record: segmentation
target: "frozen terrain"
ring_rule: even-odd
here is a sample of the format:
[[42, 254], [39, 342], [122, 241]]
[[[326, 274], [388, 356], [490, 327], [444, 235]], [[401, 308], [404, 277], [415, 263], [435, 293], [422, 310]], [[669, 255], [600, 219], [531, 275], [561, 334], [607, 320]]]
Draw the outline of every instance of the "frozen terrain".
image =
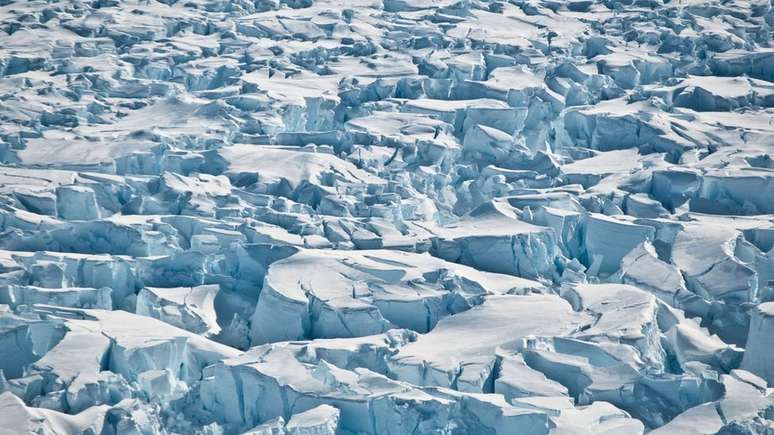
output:
[[0, 435], [240, 434], [267, 435], [453, 434], [574, 435], [773, 435], [774, 422], [774, 6], [762, 0], [0, 0]]

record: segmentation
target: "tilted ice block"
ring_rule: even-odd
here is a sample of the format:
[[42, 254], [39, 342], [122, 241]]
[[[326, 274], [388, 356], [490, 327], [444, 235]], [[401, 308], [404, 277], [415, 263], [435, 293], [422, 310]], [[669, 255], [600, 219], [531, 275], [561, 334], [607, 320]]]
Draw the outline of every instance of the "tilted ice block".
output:
[[95, 194], [95, 198], [102, 216], [112, 215], [119, 212], [124, 203], [129, 200], [132, 196], [139, 194], [140, 190], [133, 179], [115, 175], [109, 174], [78, 172], [79, 183], [93, 190]]
[[594, 401], [588, 397], [593, 395], [594, 391], [608, 388], [617, 389], [622, 385], [634, 382], [638, 376], [637, 370], [632, 364], [635, 360], [625, 361], [607, 351], [600, 345], [584, 342], [579, 340], [555, 337], [551, 339], [547, 338], [533, 337], [525, 339], [520, 345], [524, 360], [531, 369], [541, 371], [550, 379], [557, 382], [566, 387], [570, 395], [586, 403]]
[[463, 151], [473, 158], [486, 162], [504, 162], [507, 160], [516, 160], [526, 158], [529, 153], [528, 149], [516, 143], [511, 135], [491, 127], [481, 125], [477, 125], [468, 129], [463, 140]]
[[222, 167], [221, 162], [217, 159], [217, 155], [211, 150], [196, 152], [175, 148], [167, 144], [162, 144], [154, 147], [148, 151], [137, 151], [125, 156], [115, 159], [115, 170], [117, 174], [158, 175], [166, 171], [188, 175], [194, 172], [211, 173], [217, 173]]
[[306, 336], [306, 332], [309, 328], [309, 320], [308, 298], [301, 292], [277, 291], [270, 282], [265, 282], [252, 318], [250, 336], [250, 341], [255, 344], [266, 343], [277, 341], [301, 339]]
[[427, 332], [435, 327], [439, 320], [449, 314], [449, 306], [450, 300], [448, 293], [430, 288], [425, 289], [420, 285], [405, 286], [397, 285], [383, 285], [376, 287], [374, 295], [374, 303], [379, 309], [382, 314], [394, 324], [420, 332]]
[[2, 241], [2, 246], [6, 249], [12, 250], [72, 252], [87, 254], [106, 254], [140, 256], [157, 255], [173, 252], [180, 249], [172, 234], [157, 230], [151, 225], [140, 225], [126, 224], [109, 220], [98, 221], [88, 221], [70, 222], [58, 225], [49, 231], [41, 232], [25, 232], [15, 231], [7, 234]]
[[[542, 80], [528, 73], [523, 65], [498, 67], [490, 74], [487, 80], [462, 80], [453, 90], [453, 98], [459, 100], [484, 98], [504, 101], [513, 107], [528, 107], [531, 98], [538, 96], [546, 99], [550, 98], [550, 93]], [[558, 106], [557, 111], [562, 109]]]
[[533, 179], [538, 178], [538, 172], [534, 170], [522, 169], [523, 170], [502, 168], [494, 165], [488, 165], [481, 170], [481, 175], [487, 177], [497, 175], [502, 175], [506, 181], [510, 182], [518, 180]]
[[428, 334], [420, 336], [417, 341], [402, 348], [389, 362], [390, 373], [398, 379], [418, 385], [454, 387], [461, 376], [471, 381], [459, 386], [467, 391], [491, 392], [492, 385], [489, 379], [496, 360], [495, 352], [498, 347], [505, 347], [516, 342], [522, 337], [532, 334], [548, 334], [563, 335], [568, 334], [588, 321], [586, 315], [575, 313], [567, 302], [556, 296], [542, 295], [516, 296], [515, 295], [489, 296], [483, 304], [468, 311], [444, 319]]
[[545, 434], [549, 431], [545, 413], [510, 406], [501, 396], [462, 393], [444, 389], [421, 390], [404, 383], [394, 381], [363, 368], [342, 369], [322, 360], [306, 357], [302, 349], [295, 345], [276, 344], [256, 347], [240, 357], [208, 367], [200, 391], [201, 400], [205, 408], [219, 416], [231, 428], [236, 430], [280, 417], [292, 421], [292, 416], [325, 404], [338, 408], [340, 412], [340, 429], [353, 432], [398, 434], [412, 432], [422, 433], [455, 428], [471, 433], [508, 432], [514, 427], [522, 428], [520, 433]]
[[247, 240], [246, 236], [241, 232], [234, 230], [218, 228], [202, 228], [202, 233], [191, 237], [191, 250], [200, 250], [204, 253], [213, 253], [226, 250], [230, 248], [232, 244], [244, 244]]
[[24, 369], [31, 363], [41, 358], [63, 338], [67, 331], [62, 321], [46, 320], [35, 317], [19, 316], [12, 313], [9, 306], [0, 304], [0, 345], [5, 355], [0, 361], [0, 369], [8, 379], [18, 378], [24, 375]]
[[758, 105], [766, 107], [774, 104], [774, 94], [770, 86], [764, 81], [741, 77], [727, 78], [721, 78], [709, 76], [691, 76], [674, 87], [672, 98], [676, 106], [689, 108], [699, 111], [728, 111], [743, 107]]
[[159, 179], [158, 194], [148, 199], [160, 201], [160, 209], [150, 213], [137, 210], [130, 214], [182, 214], [198, 216], [215, 217], [217, 208], [230, 201], [231, 185], [228, 178], [222, 175], [216, 176], [205, 174], [186, 176], [169, 172], [164, 172]]
[[765, 49], [758, 52], [749, 52], [741, 50], [730, 50], [723, 53], [719, 53], [714, 56], [710, 65], [714, 73], [723, 76], [738, 76], [746, 74], [752, 77], [770, 82], [774, 81], [774, 50], [769, 49]]
[[561, 411], [574, 408], [574, 399], [567, 395], [563, 395], [559, 396], [532, 396], [512, 399], [510, 402], [513, 406], [517, 407], [541, 412], [550, 417], [555, 417], [561, 414]]
[[[416, 421], [428, 420], [440, 425], [444, 414], [448, 412], [442, 402], [403, 384], [398, 383], [364, 369], [342, 370], [323, 361], [300, 362], [290, 349], [275, 349], [272, 344], [254, 348], [238, 358], [208, 367], [205, 372], [200, 391], [202, 405], [236, 428], [250, 426], [280, 416], [288, 420], [292, 414], [303, 412], [323, 404], [335, 405], [341, 412], [340, 423], [343, 429], [368, 433], [381, 433], [379, 427], [392, 434], [406, 429], [400, 421], [390, 421], [393, 411], [396, 418], [405, 418]], [[403, 394], [414, 394], [414, 398], [405, 397], [406, 403], [415, 401], [425, 412], [420, 414], [416, 408], [401, 408], [392, 398]]]
[[[147, 256], [167, 254], [177, 251], [179, 247], [174, 229], [163, 223], [155, 222], [138, 225], [130, 222], [125, 223], [118, 219], [111, 221], [104, 221], [92, 222], [92, 226], [82, 223], [74, 223], [71, 236], [81, 240], [81, 250], [77, 252], [90, 253], [106, 253], [116, 255]], [[59, 237], [60, 246], [66, 246], [64, 243], [65, 237]], [[83, 246], [83, 242], [88, 243], [88, 247]], [[110, 240], [110, 244], [105, 243], [104, 240]]]
[[643, 434], [645, 429], [642, 422], [633, 418], [627, 413], [607, 402], [599, 401], [586, 406], [562, 409], [559, 416], [552, 417], [551, 421], [555, 426], [551, 433], [553, 435], [592, 434], [624, 434], [639, 435]]
[[291, 416], [285, 427], [288, 435], [335, 435], [338, 431], [340, 416], [340, 410], [329, 405], [321, 405], [317, 407]]
[[319, 299], [312, 293], [309, 297], [309, 307], [311, 318], [309, 336], [314, 338], [321, 337], [349, 337], [375, 334], [386, 331], [392, 327], [391, 323], [384, 318], [380, 310], [369, 302], [351, 298], [347, 296], [341, 298], [333, 297], [329, 299]]
[[690, 202], [690, 210], [698, 212], [720, 214], [738, 214], [745, 215], [768, 214], [774, 213], [774, 205], [771, 200], [774, 195], [774, 173], [768, 170], [753, 168], [741, 168], [739, 169], [727, 169], [710, 171], [702, 176], [700, 187]]
[[486, 271], [510, 274], [527, 278], [550, 277], [554, 270], [554, 260], [558, 253], [556, 236], [551, 229], [537, 226], [521, 221], [511, 206], [501, 201], [493, 201], [479, 207], [455, 224], [432, 230], [436, 236], [433, 240], [432, 254], [448, 261], [457, 262]]
[[12, 307], [35, 304], [54, 305], [76, 308], [112, 309], [111, 289], [107, 287], [97, 289], [93, 288], [58, 288], [54, 289], [31, 286], [8, 285], [0, 288], [0, 303], [8, 304]]
[[[458, 136], [463, 135], [470, 123], [474, 125], [481, 122], [469, 121], [467, 118], [480, 117], [484, 124], [488, 125], [484, 119], [497, 120], [501, 118], [504, 125], [511, 125], [511, 135], [517, 130], [513, 127], [517, 121], [513, 119], [514, 109], [509, 108], [504, 102], [486, 99], [474, 100], [450, 100], [421, 98], [421, 99], [406, 101], [400, 108], [401, 112], [422, 114], [427, 115], [454, 126], [454, 133]], [[490, 116], [481, 117], [480, 113], [484, 111]], [[497, 124], [490, 127], [498, 128]], [[500, 130], [508, 131], [507, 127]]]
[[284, 418], [280, 416], [263, 423], [244, 432], [243, 431], [243, 435], [286, 435], [285, 422]]
[[296, 234], [292, 234], [282, 227], [254, 220], [251, 220], [243, 226], [238, 229], [246, 236], [248, 243], [255, 243], [277, 245], [282, 245], [303, 246], [303, 241], [302, 237]]
[[774, 400], [766, 388], [765, 381], [750, 373], [742, 370], [734, 370], [729, 374], [720, 376], [724, 390], [722, 396], [718, 400], [693, 407], [680, 414], [664, 426], [649, 433], [656, 435], [675, 435], [680, 434], [699, 435], [723, 433], [721, 429], [727, 424], [733, 422], [745, 423], [758, 418], [767, 418], [774, 403]]
[[25, 271], [29, 280], [33, 285], [48, 288], [60, 288], [69, 284], [71, 276], [66, 275], [68, 263], [57, 261], [44, 260], [40, 261], [31, 260], [29, 265], [25, 265]]
[[0, 204], [0, 228], [4, 231], [13, 229], [20, 230], [42, 230], [53, 229], [61, 225], [61, 221], [52, 217], [40, 215], [28, 212], [24, 210], [9, 206]]
[[[354, 337], [379, 333], [396, 326], [411, 328], [423, 333], [431, 330], [441, 318], [467, 309], [480, 303], [485, 295], [509, 292], [520, 292], [542, 288], [538, 283], [518, 278], [478, 271], [469, 267], [452, 263], [424, 254], [414, 254], [390, 250], [344, 251], [332, 252], [316, 250], [302, 250], [297, 254], [270, 264], [252, 320], [251, 336], [253, 344], [305, 338], [330, 337]], [[300, 270], [304, 270], [304, 277], [297, 276]]]
[[68, 220], [92, 220], [100, 218], [101, 213], [97, 204], [94, 191], [88, 187], [84, 186], [73, 185], [71, 186], [65, 186], [57, 187], [56, 191], [57, 199], [57, 215], [62, 218]]
[[[454, 127], [444, 122], [425, 116], [407, 113], [375, 112], [367, 116], [361, 117], [347, 121], [345, 127], [350, 134], [363, 135], [366, 139], [361, 142], [387, 145], [394, 148], [399, 148], [404, 151], [403, 158], [407, 161], [414, 159], [423, 164], [437, 163], [445, 156], [452, 157], [461, 146], [453, 135]], [[416, 156], [408, 159], [406, 151], [411, 149], [416, 152]]]
[[531, 222], [538, 225], [552, 228], [557, 237], [562, 254], [570, 258], [579, 258], [583, 249], [582, 232], [579, 230], [582, 228], [583, 214], [579, 212], [556, 208], [542, 206], [533, 211], [533, 218]]
[[774, 358], [772, 357], [771, 336], [774, 325], [774, 302], [767, 302], [759, 305], [752, 310], [749, 333], [747, 338], [744, 356], [741, 367], [759, 376], [771, 385], [774, 385]]
[[201, 235], [195, 235], [191, 237], [191, 249], [205, 254], [214, 254], [218, 252], [221, 248], [220, 244], [216, 236], [207, 234], [209, 235], [199, 234]]
[[205, 243], [201, 243], [202, 239], [209, 241], [208, 248], [201, 251], [206, 253], [220, 252], [232, 247], [232, 244], [243, 244], [247, 242], [248, 236], [243, 229], [247, 227], [247, 222], [241, 225], [235, 222], [230, 214], [222, 214], [217, 221], [199, 217], [177, 216], [166, 216], [161, 219], [175, 228], [178, 237], [182, 246], [191, 250], [200, 250], [196, 248], [204, 248]]
[[353, 370], [359, 367], [368, 369], [377, 373], [384, 374], [388, 373], [387, 361], [404, 346], [416, 340], [418, 334], [412, 331], [401, 329], [393, 329], [383, 334], [361, 337], [341, 339], [320, 339], [305, 341], [286, 342], [286, 344], [275, 344], [275, 346], [284, 346], [302, 351], [298, 358], [302, 361], [313, 361], [324, 360], [342, 369]]
[[110, 407], [106, 405], [92, 407], [75, 415], [70, 415], [52, 410], [42, 408], [28, 407], [20, 399], [9, 392], [0, 393], [0, 420], [9, 433], [37, 433], [45, 435], [50, 435], [66, 433], [102, 433], [105, 422], [105, 416]]
[[562, 210], [579, 212], [584, 211], [574, 195], [568, 192], [560, 191], [548, 191], [550, 192], [531, 193], [527, 193], [509, 196], [504, 199], [512, 206], [521, 209], [528, 207], [533, 211], [537, 211], [542, 207], [548, 207]]
[[208, 336], [217, 335], [220, 331], [220, 327], [217, 322], [217, 314], [215, 308], [215, 302], [219, 289], [217, 285], [205, 285], [196, 287], [162, 288], [144, 288], [137, 294], [136, 313], [140, 315], [156, 318], [172, 325], [191, 332]]
[[[466, 393], [444, 388], [429, 388], [425, 390], [431, 392], [434, 396], [457, 401], [457, 406], [453, 407], [451, 414], [453, 421], [471, 433], [483, 433], [487, 432], [500, 433], [514, 433], [534, 435], [548, 433], [551, 426], [547, 414], [539, 410], [518, 406], [510, 406], [501, 396], [492, 394]], [[469, 419], [470, 423], [464, 422]]]
[[44, 380], [40, 402], [45, 403], [46, 407], [72, 413], [76, 413], [95, 405], [104, 404], [112, 404], [115, 397], [126, 397], [130, 395], [126, 382], [114, 373], [102, 372], [110, 350], [111, 340], [97, 332], [91, 331], [76, 322], [68, 323], [69, 331], [60, 342], [30, 368], [31, 372], [41, 374]]
[[628, 148], [638, 148], [642, 153], [664, 152], [676, 159], [687, 150], [708, 145], [712, 141], [709, 137], [682, 119], [669, 115], [647, 102], [628, 103], [619, 99], [602, 102], [594, 106], [585, 106], [569, 108], [564, 114], [564, 129], [575, 146], [583, 146], [603, 151], [618, 150]]
[[629, 284], [647, 291], [674, 307], [682, 309], [692, 315], [707, 315], [710, 308], [710, 302], [691, 292], [686, 288], [685, 281], [679, 269], [673, 265], [661, 260], [657, 255], [655, 249], [651, 243], [645, 242], [628, 253], [621, 261], [621, 279], [624, 284]]
[[218, 58], [214, 59], [210, 59], [192, 60], [184, 64], [178, 65], [177, 72], [183, 76], [184, 83], [187, 89], [193, 91], [198, 91], [209, 90], [225, 86], [234, 82], [240, 74], [239, 70], [234, 59], [224, 58]]
[[627, 173], [642, 167], [637, 149], [624, 149], [597, 153], [588, 158], [580, 159], [560, 167], [562, 173], [566, 175], [567, 179], [570, 183], [575, 183], [580, 184], [587, 188], [596, 184], [603, 178], [612, 174], [616, 174]]
[[567, 387], [570, 393], [581, 404], [597, 403], [602, 401], [609, 402], [633, 415], [651, 427], [660, 426], [680, 412], [690, 407], [716, 398], [717, 382], [688, 374], [674, 375], [642, 370], [637, 357], [628, 345], [598, 344], [564, 338], [533, 337], [525, 339], [520, 346], [526, 362], [531, 368], [541, 371], [548, 377]]
[[164, 426], [162, 423], [163, 419], [162, 412], [160, 408], [154, 404], [145, 402], [140, 399], [124, 399], [109, 409], [106, 416], [106, 423], [102, 433], [105, 435], [117, 435], [123, 433], [157, 433], [161, 431]]
[[172, 255], [138, 258], [136, 266], [138, 278], [145, 286], [160, 287], [198, 286], [204, 283], [206, 256], [200, 252], [192, 251], [183, 251]]
[[497, 353], [499, 365], [496, 379], [494, 381], [494, 393], [503, 395], [507, 401], [513, 403], [514, 399], [523, 398], [568, 396], [568, 389], [557, 382], [550, 380], [542, 373], [529, 367], [521, 354], [498, 349]]
[[335, 245], [348, 246], [350, 243], [359, 249], [379, 248], [392, 249], [413, 252], [425, 252], [429, 246], [429, 239], [432, 234], [429, 229], [409, 221], [395, 222], [382, 218], [355, 219], [326, 217], [323, 224], [326, 238]]
[[646, 218], [654, 218], [666, 216], [669, 212], [662, 206], [662, 203], [646, 194], [642, 193], [639, 193], [626, 196], [625, 207], [626, 214], [637, 217]]
[[[463, 138], [468, 130], [476, 125], [483, 125], [498, 129], [512, 135], [517, 133], [523, 129], [525, 120], [527, 116], [527, 110], [523, 108], [510, 107], [503, 103], [493, 100], [474, 100], [472, 104], [468, 101], [465, 109], [461, 133]], [[487, 101], [486, 105], [479, 103], [475, 103], [478, 101]]]
[[570, 302], [576, 310], [585, 310], [595, 320], [589, 327], [574, 333], [573, 337], [588, 341], [600, 343], [617, 343], [630, 345], [638, 351], [641, 358], [647, 365], [658, 368], [664, 367], [664, 353], [659, 339], [658, 310], [657, 299], [652, 295], [635, 287], [618, 284], [579, 284], [562, 291], [562, 296]]
[[511, 67], [503, 67], [495, 68], [491, 73], [486, 83], [495, 89], [500, 88], [507, 88], [507, 101], [510, 106], [515, 107], [530, 107], [539, 102], [547, 103], [550, 107], [550, 111], [555, 114], [560, 112], [563, 108], [564, 104], [564, 97], [553, 92], [546, 84], [542, 78], [531, 73], [529, 69], [526, 65], [516, 65]]
[[736, 257], [735, 250], [742, 237], [739, 231], [734, 228], [718, 223], [702, 222], [684, 223], [682, 231], [678, 232], [672, 247], [672, 262], [682, 271], [688, 289], [709, 300], [721, 301], [725, 303], [724, 310], [710, 313], [709, 319], [711, 331], [721, 336], [724, 340], [739, 344], [744, 343], [747, 332], [747, 316], [739, 312], [741, 304], [754, 301], [758, 292], [758, 283], [756, 271]]
[[289, 232], [303, 236], [316, 234], [320, 235], [323, 233], [319, 218], [318, 217], [296, 212], [280, 212], [266, 208], [260, 208], [256, 210], [255, 218], [263, 222], [283, 228]]
[[635, 224], [626, 220], [606, 216], [599, 214], [593, 213], [586, 216], [584, 228], [584, 244], [585, 251], [581, 258], [593, 273], [612, 274], [618, 270], [622, 259], [631, 251], [645, 241], [653, 240], [655, 232], [651, 227]]
[[[106, 337], [109, 341], [109, 347], [102, 351], [84, 354], [82, 358], [93, 358], [97, 361], [96, 369], [101, 369], [103, 360], [109, 370], [124, 377], [129, 382], [135, 381], [141, 373], [151, 370], [170, 370], [176, 379], [192, 386], [200, 378], [202, 369], [207, 365], [238, 354], [237, 350], [208, 340], [200, 336], [151, 318], [139, 316], [118, 310], [114, 311], [69, 309], [42, 306], [35, 311], [52, 318], [73, 318], [66, 321], [70, 328]], [[71, 344], [63, 341], [60, 345], [63, 353], [83, 351], [83, 344], [75, 342]], [[68, 370], [66, 358], [62, 362], [62, 370]], [[94, 358], [97, 353], [103, 357]]]
[[597, 67], [600, 73], [610, 75], [621, 88], [630, 89], [638, 85], [646, 84], [661, 80], [663, 78], [672, 76], [673, 71], [672, 64], [665, 58], [661, 58], [655, 55], [650, 55], [630, 54], [637, 53], [633, 51], [611, 53], [597, 57]]
[[420, 65], [420, 70], [430, 77], [437, 78], [448, 78], [456, 81], [473, 80], [482, 80], [485, 75], [486, 68], [484, 56], [477, 52], [461, 53], [451, 52], [444, 50], [438, 50], [423, 59]]
[[[317, 207], [321, 196], [328, 195], [324, 188], [340, 185], [345, 186], [350, 183], [380, 185], [385, 181], [332, 154], [296, 148], [270, 146], [236, 145], [220, 149], [219, 153], [229, 163], [225, 173], [235, 186], [251, 188], [253, 191], [288, 197], [295, 200], [303, 195], [306, 203]], [[301, 195], [306, 185], [314, 186], [314, 192]]]
[[127, 296], [134, 294], [137, 279], [133, 261], [125, 257], [104, 255], [92, 255], [68, 253], [38, 252], [28, 257], [18, 257], [29, 274], [29, 283], [34, 286], [49, 288], [61, 288], [74, 287], [97, 288], [110, 287], [112, 291], [113, 307], [121, 307]]
[[[520, 170], [531, 170], [551, 177], [560, 175], [559, 164], [554, 156], [543, 150], [538, 149], [532, 154], [530, 158], [526, 159], [510, 161], [504, 164], [505, 167], [509, 169]], [[547, 187], [544, 180], [536, 180], [535, 184], [539, 187]]]
[[[301, 253], [272, 265], [269, 269], [253, 320], [253, 342], [279, 341], [283, 339], [296, 339], [308, 336], [332, 337], [341, 336], [368, 335], [386, 330], [387, 323], [383, 319], [376, 308], [357, 299], [354, 283], [348, 277], [336, 275], [326, 276], [324, 269], [337, 265], [335, 260], [327, 267], [309, 275], [310, 283], [297, 282], [297, 270], [316, 264], [313, 259], [323, 260], [313, 251]], [[278, 326], [284, 330], [285, 334], [276, 336]], [[363, 285], [363, 297], [368, 293], [368, 285]], [[283, 314], [288, 316], [285, 322], [281, 320]], [[344, 265], [344, 271], [350, 268]], [[359, 272], [355, 268], [352, 273]], [[291, 324], [296, 328], [290, 329]]]
[[669, 210], [674, 210], [688, 201], [698, 191], [701, 181], [699, 174], [695, 171], [689, 169], [677, 168], [654, 171], [652, 176], [651, 191], [651, 195], [660, 202]]
[[56, 195], [51, 192], [42, 192], [26, 191], [20, 188], [13, 193], [23, 208], [33, 213], [52, 216], [57, 216]]
[[687, 318], [679, 311], [660, 301], [658, 313], [658, 322], [659, 328], [662, 332], [662, 344], [669, 358], [673, 360], [685, 370], [688, 370], [692, 362], [700, 362], [723, 372], [727, 372], [738, 367], [745, 351], [732, 345], [728, 345], [714, 335], [710, 335], [696, 320]]
[[717, 411], [717, 404], [714, 402], [708, 402], [689, 409], [681, 414], [665, 425], [651, 432], [656, 435], [707, 435], [716, 434], [722, 427], [724, 423], [721, 416]]
[[0, 192], [13, 194], [23, 207], [31, 212], [39, 214], [56, 215], [56, 201], [55, 188], [61, 186], [73, 185], [80, 179], [79, 174], [75, 172], [49, 169], [44, 170], [5, 166], [0, 168], [0, 181], [2, 185]]

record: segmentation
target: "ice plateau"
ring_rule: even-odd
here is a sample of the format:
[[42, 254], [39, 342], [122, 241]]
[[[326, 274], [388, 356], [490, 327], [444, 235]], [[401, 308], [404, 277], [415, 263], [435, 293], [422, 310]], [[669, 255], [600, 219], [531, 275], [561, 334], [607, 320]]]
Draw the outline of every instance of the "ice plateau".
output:
[[0, 0], [0, 435], [124, 435], [200, 434], [211, 435], [510, 434], [515, 435], [774, 435], [774, 4], [769, 0]]

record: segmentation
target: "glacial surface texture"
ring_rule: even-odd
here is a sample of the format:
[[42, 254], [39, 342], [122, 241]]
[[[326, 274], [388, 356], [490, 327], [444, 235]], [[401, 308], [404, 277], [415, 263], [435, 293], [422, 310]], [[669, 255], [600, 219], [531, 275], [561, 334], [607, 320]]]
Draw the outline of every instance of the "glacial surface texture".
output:
[[318, 435], [402, 434], [626, 435], [774, 435], [774, 229], [774, 13], [771, 0], [0, 0], [0, 434], [189, 434]]

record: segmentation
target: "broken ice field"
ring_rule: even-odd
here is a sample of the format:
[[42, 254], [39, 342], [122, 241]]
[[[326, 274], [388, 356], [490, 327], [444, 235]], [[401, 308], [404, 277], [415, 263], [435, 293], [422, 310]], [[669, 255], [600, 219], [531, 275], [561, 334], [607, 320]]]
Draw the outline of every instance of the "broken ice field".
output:
[[774, 435], [774, 6], [766, 0], [0, 0], [0, 434], [415, 435]]

